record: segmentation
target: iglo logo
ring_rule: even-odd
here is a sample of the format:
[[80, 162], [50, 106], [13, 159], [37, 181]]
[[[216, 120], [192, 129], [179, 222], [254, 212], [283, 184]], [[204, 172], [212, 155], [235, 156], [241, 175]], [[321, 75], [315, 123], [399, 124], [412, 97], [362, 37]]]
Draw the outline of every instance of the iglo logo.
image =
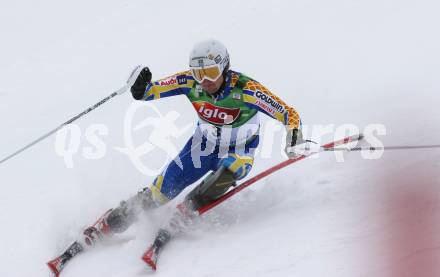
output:
[[240, 113], [240, 108], [228, 108], [224, 107], [216, 106], [210, 103], [202, 101], [198, 101], [192, 103], [199, 116], [204, 120], [210, 123], [219, 125], [230, 124], [234, 122], [238, 117]]

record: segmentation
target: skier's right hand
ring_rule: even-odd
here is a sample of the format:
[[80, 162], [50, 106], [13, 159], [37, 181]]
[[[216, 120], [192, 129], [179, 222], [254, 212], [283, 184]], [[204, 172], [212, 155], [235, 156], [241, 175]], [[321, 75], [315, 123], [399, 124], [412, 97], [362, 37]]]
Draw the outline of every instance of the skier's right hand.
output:
[[128, 84], [133, 83], [130, 88], [130, 90], [134, 98], [134, 99], [139, 100], [143, 98], [146, 88], [146, 86], [150, 83], [152, 78], [152, 74], [148, 67], [143, 67], [141, 71], [137, 70], [142, 66], [137, 66], [133, 71], [130, 76], [127, 82]]

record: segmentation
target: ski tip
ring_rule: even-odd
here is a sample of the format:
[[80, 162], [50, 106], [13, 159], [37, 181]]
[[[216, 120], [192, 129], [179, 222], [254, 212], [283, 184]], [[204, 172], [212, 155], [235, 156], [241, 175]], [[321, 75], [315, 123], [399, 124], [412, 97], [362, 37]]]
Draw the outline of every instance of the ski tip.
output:
[[142, 258], [142, 259], [153, 271], [157, 271], [155, 270], [157, 269], [155, 261], [152, 260], [151, 257], [149, 257], [145, 255]]
[[50, 261], [46, 263], [49, 268], [54, 275], [55, 277], [59, 277], [60, 276], [60, 272], [57, 266], [59, 263], [59, 258], [57, 258], [55, 259]]
[[155, 250], [153, 244], [145, 253], [142, 257], [142, 260], [154, 271], [156, 271], [157, 268], [156, 264], [157, 258], [157, 254]]
[[147, 258], [143, 258], [144, 262], [147, 263], [150, 268], [154, 271], [156, 271], [157, 267], [156, 269], [156, 264], [152, 260]]

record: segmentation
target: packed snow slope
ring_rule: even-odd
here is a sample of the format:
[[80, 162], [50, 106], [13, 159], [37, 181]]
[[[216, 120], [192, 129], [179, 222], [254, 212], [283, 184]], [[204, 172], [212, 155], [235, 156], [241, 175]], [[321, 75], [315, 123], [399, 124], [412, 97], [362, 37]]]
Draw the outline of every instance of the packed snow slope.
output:
[[[18, 0], [0, 2], [0, 159], [92, 105], [123, 85], [131, 69], [137, 64], [149, 65], [155, 79], [187, 69], [188, 54], [194, 42], [207, 38], [217, 38], [229, 47], [233, 69], [243, 72], [263, 83], [300, 112], [304, 124], [330, 126], [335, 130], [343, 124], [355, 124], [361, 131], [370, 124], [384, 124], [387, 135], [375, 135], [386, 145], [440, 144], [440, 74], [439, 1], [380, 0], [358, 1], [349, 0], [211, 1], [140, 1], [97, 0], [93, 1]], [[155, 276], [338, 276], [439, 276], [440, 151], [433, 149], [385, 152], [380, 159], [366, 160], [358, 153], [344, 154], [344, 162], [338, 162], [335, 155], [326, 153], [284, 169], [270, 176], [207, 214], [188, 232], [169, 244], [162, 254]], [[129, 156], [118, 150], [127, 146], [124, 131], [133, 101], [129, 92], [110, 101], [77, 122], [77, 150], [68, 163], [57, 153], [68, 148], [53, 136], [0, 166], [0, 246], [0, 277], [49, 276], [45, 262], [59, 253], [101, 214], [152, 181], [154, 175], [142, 173]], [[148, 276], [140, 256], [151, 241], [164, 216], [172, 211], [176, 201], [148, 215], [112, 243], [83, 254], [66, 267], [63, 276]], [[192, 108], [183, 96], [156, 101], [153, 106], [142, 106], [134, 119], [137, 123], [148, 117], [155, 108], [164, 115], [176, 110], [178, 127], [192, 124], [197, 120]], [[268, 143], [275, 148], [260, 152], [255, 161], [254, 174], [284, 159], [280, 154], [283, 137], [281, 131]], [[153, 169], [160, 168], [167, 159], [167, 153], [159, 148], [142, 157], [142, 163]], [[86, 137], [98, 123], [103, 133], [97, 133], [105, 148], [105, 153], [99, 153]], [[170, 138], [177, 149], [183, 146], [193, 129], [193, 125], [180, 136]], [[152, 128], [132, 133], [136, 146], [146, 141]], [[265, 126], [278, 126], [265, 117]], [[332, 140], [334, 135], [326, 135], [323, 140]]]

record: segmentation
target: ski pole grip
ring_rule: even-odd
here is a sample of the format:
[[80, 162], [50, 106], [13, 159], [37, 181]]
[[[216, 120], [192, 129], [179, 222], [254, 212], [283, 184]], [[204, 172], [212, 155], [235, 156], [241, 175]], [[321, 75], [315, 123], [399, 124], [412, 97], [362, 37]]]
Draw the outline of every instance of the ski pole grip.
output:
[[127, 81], [125, 86], [119, 90], [118, 91], [118, 95], [120, 95], [124, 93], [133, 86], [140, 73], [144, 67], [143, 65], [137, 65], [131, 73]]

